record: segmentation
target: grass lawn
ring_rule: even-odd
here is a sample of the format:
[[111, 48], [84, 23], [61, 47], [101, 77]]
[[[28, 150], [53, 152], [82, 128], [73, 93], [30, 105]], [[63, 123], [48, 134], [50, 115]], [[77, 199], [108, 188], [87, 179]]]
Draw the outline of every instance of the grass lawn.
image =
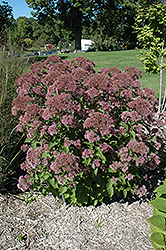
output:
[[[112, 66], [117, 67], [123, 71], [125, 67], [133, 67], [133, 66], [141, 70], [142, 70], [142, 64], [138, 57], [139, 53], [139, 51], [135, 50], [121, 50], [123, 51], [99, 52], [94, 52], [78, 53], [74, 53], [59, 55], [62, 59], [65, 59], [70, 60], [77, 57], [78, 56], [83, 56], [88, 58], [95, 62], [95, 69], [97, 73], [103, 66], [103, 68], [107, 68], [112, 67]], [[148, 87], [153, 89], [156, 93], [156, 97], [158, 97], [159, 89], [159, 74], [147, 74], [143, 71], [143, 76], [141, 80], [141, 83], [142, 87]], [[165, 82], [166, 76], [166, 72], [163, 72], [163, 95], [166, 87], [166, 80]]]

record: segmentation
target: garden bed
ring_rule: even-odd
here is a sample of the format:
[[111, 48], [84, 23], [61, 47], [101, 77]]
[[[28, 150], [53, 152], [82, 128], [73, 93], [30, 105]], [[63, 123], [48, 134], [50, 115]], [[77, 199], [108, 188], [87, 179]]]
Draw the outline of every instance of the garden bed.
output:
[[46, 199], [41, 195], [39, 195], [39, 201], [26, 205], [18, 199], [19, 196], [8, 195], [0, 196], [0, 248], [5, 250], [24, 249], [39, 249], [52, 250], [50, 249], [76, 250], [80, 249], [93, 250], [97, 249], [104, 250], [117, 250], [121, 249], [130, 250], [151, 250], [153, 249], [149, 240], [150, 234], [150, 225], [146, 219], [152, 216], [153, 208], [145, 201], [141, 203], [138, 200], [132, 203], [120, 201], [109, 202], [96, 207], [92, 206], [81, 207], [63, 204], [60, 199], [55, 199], [52, 195], [48, 195]]

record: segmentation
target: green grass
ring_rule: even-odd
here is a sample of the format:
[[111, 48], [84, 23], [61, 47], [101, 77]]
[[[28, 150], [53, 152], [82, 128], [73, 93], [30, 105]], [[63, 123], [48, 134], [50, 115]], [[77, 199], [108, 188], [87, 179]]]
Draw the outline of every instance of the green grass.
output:
[[[139, 69], [143, 72], [143, 76], [141, 80], [141, 84], [142, 88], [144, 87], [148, 87], [153, 89], [156, 93], [156, 97], [158, 97], [159, 93], [159, 74], [147, 74], [143, 71], [142, 67], [142, 64], [139, 58], [139, 51], [135, 50], [124, 50], [120, 51], [102, 52], [96, 52], [76, 53], [64, 54], [58, 55], [63, 59], [65, 59], [70, 60], [77, 57], [78, 56], [83, 56], [88, 58], [95, 62], [95, 69], [97, 73], [101, 68], [117, 67], [121, 70], [123, 71], [125, 67], [133, 67], [133, 66]], [[163, 89], [162, 93], [164, 94], [164, 93], [166, 86], [166, 81], [164, 81], [166, 78], [166, 72], [163, 72]]]

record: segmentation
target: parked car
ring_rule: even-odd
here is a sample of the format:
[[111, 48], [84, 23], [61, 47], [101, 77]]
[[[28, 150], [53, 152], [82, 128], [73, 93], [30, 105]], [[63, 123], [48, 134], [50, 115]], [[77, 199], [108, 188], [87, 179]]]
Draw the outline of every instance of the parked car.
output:
[[32, 52], [31, 51], [30, 56], [35, 56], [39, 55], [38, 52]]
[[28, 54], [23, 57], [30, 57], [32, 55]]
[[43, 56], [48, 55], [48, 52], [44, 51], [43, 50], [40, 54], [40, 56]]
[[58, 52], [56, 50], [52, 50], [49, 52], [56, 53]]
[[52, 51], [48, 51], [47, 54], [49, 55], [53, 53]]

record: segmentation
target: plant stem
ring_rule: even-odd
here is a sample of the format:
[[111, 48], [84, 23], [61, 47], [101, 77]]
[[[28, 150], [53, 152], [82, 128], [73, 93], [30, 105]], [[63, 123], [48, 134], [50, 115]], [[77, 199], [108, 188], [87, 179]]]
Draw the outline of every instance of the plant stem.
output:
[[165, 40], [165, 35], [163, 41], [162, 45], [162, 49], [161, 54], [162, 52], [160, 67], [160, 85], [159, 98], [159, 102], [158, 113], [162, 112], [161, 111], [161, 102], [162, 88], [162, 75], [163, 67], [162, 67], [164, 56], [163, 57], [163, 52]]

